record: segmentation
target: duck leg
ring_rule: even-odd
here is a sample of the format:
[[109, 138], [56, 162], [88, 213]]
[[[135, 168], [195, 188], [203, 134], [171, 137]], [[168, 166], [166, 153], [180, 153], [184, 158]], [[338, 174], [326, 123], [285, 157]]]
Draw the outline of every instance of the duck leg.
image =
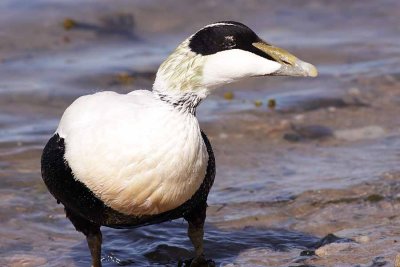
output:
[[77, 231], [82, 232], [86, 237], [87, 243], [91, 254], [92, 260], [92, 267], [101, 267], [101, 253], [102, 235], [100, 229], [100, 225], [97, 225], [85, 219], [80, 216], [75, 214], [69, 209], [65, 208], [66, 215], [72, 223]]
[[92, 229], [86, 237], [89, 249], [90, 249], [92, 260], [92, 267], [101, 267], [101, 253], [102, 235], [100, 230], [100, 226], [96, 229]]
[[195, 251], [195, 258], [191, 261], [190, 267], [211, 266], [216, 266], [212, 260], [206, 260], [204, 256], [203, 238], [204, 236], [204, 224], [206, 216], [206, 212], [207, 204], [205, 203], [192, 210], [189, 214], [184, 217], [188, 222], [188, 236], [194, 247]]
[[191, 222], [189, 222], [188, 229], [188, 236], [194, 247], [195, 251], [195, 256], [198, 257], [204, 256], [203, 239], [204, 235], [204, 231], [203, 224], [201, 225], [196, 225]]

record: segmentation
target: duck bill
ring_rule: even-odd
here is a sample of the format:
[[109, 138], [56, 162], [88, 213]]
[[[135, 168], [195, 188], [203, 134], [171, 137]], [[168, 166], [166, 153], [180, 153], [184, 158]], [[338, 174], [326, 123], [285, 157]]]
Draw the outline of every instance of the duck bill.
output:
[[269, 75], [290, 76], [316, 77], [318, 74], [317, 68], [313, 65], [309, 63], [303, 61], [299, 59], [295, 56], [289, 52], [281, 48], [273, 46], [262, 41], [263, 42], [259, 42], [253, 43], [253, 47], [254, 46], [266, 54], [275, 61], [281, 64], [281, 67], [275, 72]]
[[316, 77], [318, 76], [318, 72], [315, 66], [309, 63], [297, 59], [294, 65], [289, 66], [285, 65], [281, 65], [280, 69], [271, 75], [286, 76], [295, 76], [312, 77]]

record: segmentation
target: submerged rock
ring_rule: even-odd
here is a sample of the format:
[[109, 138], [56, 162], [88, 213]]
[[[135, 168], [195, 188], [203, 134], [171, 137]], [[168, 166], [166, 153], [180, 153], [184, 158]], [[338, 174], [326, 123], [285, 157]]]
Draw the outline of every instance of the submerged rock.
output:
[[100, 23], [90, 23], [82, 21], [78, 21], [71, 18], [65, 18], [62, 24], [64, 29], [68, 31], [72, 30], [89, 31], [94, 32], [99, 35], [116, 35], [127, 38], [133, 40], [139, 41], [140, 39], [135, 31], [136, 26], [133, 14], [125, 13], [116, 13], [114, 14], [109, 14], [100, 18]]
[[313, 245], [312, 246], [311, 248], [315, 248], [315, 250], [306, 250], [301, 252], [299, 256], [304, 257], [320, 256], [320, 257], [328, 255], [338, 253], [336, 252], [344, 250], [349, 247], [349, 244], [355, 244], [353, 240], [352, 239], [339, 237], [333, 234], [328, 234]]
[[319, 125], [292, 125], [291, 129], [292, 131], [293, 132], [286, 133], [283, 138], [288, 141], [294, 142], [298, 142], [304, 140], [316, 140], [328, 138], [333, 136], [333, 131], [329, 128], [325, 126]]
[[369, 195], [367, 198], [366, 196], [366, 201], [373, 202], [378, 202], [382, 200], [384, 200], [384, 196], [377, 194], [373, 194]]
[[347, 238], [339, 237], [333, 234], [328, 234], [320, 240], [314, 245], [315, 248], [319, 248], [329, 244], [336, 243], [349, 243], [354, 241], [352, 240]]

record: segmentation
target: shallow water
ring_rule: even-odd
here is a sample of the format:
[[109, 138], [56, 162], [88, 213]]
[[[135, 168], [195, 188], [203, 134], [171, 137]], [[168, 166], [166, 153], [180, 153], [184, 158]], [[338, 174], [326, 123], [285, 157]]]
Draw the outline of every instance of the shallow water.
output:
[[[188, 35], [210, 22], [228, 19], [240, 21], [252, 27], [265, 40], [288, 49], [303, 59], [317, 65], [321, 75], [317, 79], [261, 78], [234, 84], [215, 92], [198, 109], [198, 118], [213, 144], [217, 160], [217, 177], [210, 195], [205, 243], [207, 255], [222, 266], [284, 266], [297, 263], [301, 250], [309, 249], [323, 236], [331, 232], [354, 228], [369, 229], [373, 237], [384, 231], [386, 242], [397, 232], [381, 224], [396, 222], [399, 209], [396, 199], [400, 191], [382, 189], [391, 186], [395, 182], [383, 178], [386, 174], [399, 172], [400, 120], [399, 96], [400, 78], [400, 3], [396, 1], [283, 1], [267, 4], [263, 1], [249, 1], [233, 4], [229, 1], [187, 1], [179, 4], [175, 1], [121, 1], [112, 3], [107, 1], [23, 1], [7, 0], [0, 3], [0, 235], [0, 266], [88, 266], [90, 259], [83, 236], [75, 231], [59, 206], [47, 191], [40, 177], [40, 156], [42, 148], [55, 129], [64, 109], [78, 96], [102, 90], [125, 92], [141, 88], [150, 88], [157, 67], [173, 48]], [[173, 222], [131, 230], [104, 229], [103, 261], [105, 266], [125, 265], [144, 266], [177, 266], [178, 260], [192, 257], [192, 248], [186, 236], [186, 224], [181, 219]], [[327, 126], [334, 134], [327, 138], [310, 137], [291, 128], [291, 124]], [[365, 263], [381, 255], [390, 259], [398, 247], [389, 245], [385, 252], [367, 254], [359, 263]], [[68, 32], [61, 26], [64, 18], [72, 18], [80, 24]], [[377, 204], [366, 201], [364, 197], [376, 191], [385, 198]], [[365, 220], [349, 216], [355, 208], [365, 215]], [[344, 213], [331, 220], [327, 219], [336, 207]], [[267, 107], [268, 99], [276, 99], [277, 105], [274, 111]], [[233, 91], [234, 100], [224, 100], [223, 93]], [[357, 196], [357, 202], [341, 201], [351, 196]], [[317, 203], [313, 202], [318, 192], [324, 192]], [[262, 107], [256, 107], [253, 101], [262, 101]], [[367, 186], [364, 192], [359, 191], [360, 185]], [[333, 266], [320, 261], [321, 266]], [[381, 215], [373, 217], [370, 212]]]

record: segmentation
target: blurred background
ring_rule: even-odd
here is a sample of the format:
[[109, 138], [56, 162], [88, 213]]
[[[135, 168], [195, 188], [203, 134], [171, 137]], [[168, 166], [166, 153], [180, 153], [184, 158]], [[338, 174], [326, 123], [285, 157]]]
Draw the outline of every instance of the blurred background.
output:
[[[0, 6], [0, 266], [90, 266], [90, 257], [84, 238], [65, 217], [63, 209], [46, 190], [40, 175], [40, 157], [43, 146], [53, 133], [65, 108], [79, 96], [105, 90], [111, 90], [124, 93], [137, 89], [150, 89], [158, 66], [181, 41], [205, 25], [222, 20], [234, 20], [246, 24], [267, 41], [289, 50], [300, 58], [317, 66], [321, 75], [315, 79], [268, 77], [233, 84], [219, 90], [202, 103], [197, 114], [202, 127], [212, 142], [216, 156], [217, 172], [215, 184], [210, 194], [205, 240], [206, 254], [220, 266], [391, 266], [399, 249], [400, 219], [400, 2], [396, 0], [366, 1], [324, 1], [320, 0], [244, 1], [151, 1], [1, 0]], [[192, 247], [186, 236], [186, 222], [178, 221], [132, 230], [104, 229], [103, 266], [177, 266], [180, 259], [190, 259]], [[356, 241], [343, 244], [317, 245], [321, 238], [330, 233]], [[305, 253], [317, 249], [317, 257]]]

